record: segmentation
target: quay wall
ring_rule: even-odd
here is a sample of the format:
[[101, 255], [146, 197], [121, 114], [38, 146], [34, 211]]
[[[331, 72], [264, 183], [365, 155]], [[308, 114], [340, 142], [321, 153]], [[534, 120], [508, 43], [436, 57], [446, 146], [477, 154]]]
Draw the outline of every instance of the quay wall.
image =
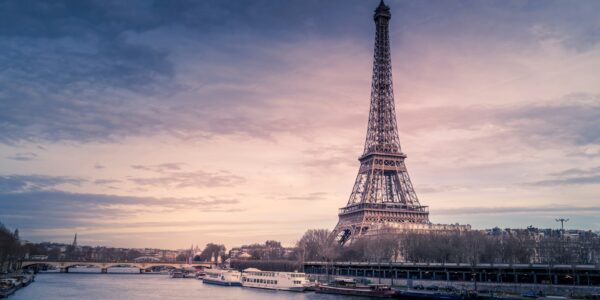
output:
[[[489, 291], [496, 293], [522, 294], [527, 293], [533, 293], [537, 294], [541, 292], [543, 295], [564, 296], [568, 297], [597, 294], [600, 294], [600, 286], [555, 285], [543, 284], [523, 284], [501, 283], [488, 283], [460, 281], [421, 280], [415, 280], [411, 279], [413, 286], [422, 285], [425, 287], [432, 286], [444, 287], [449, 286], [462, 290], [464, 289], [468, 290]], [[366, 279], [373, 283], [379, 283], [389, 285], [398, 288], [405, 288], [409, 286], [409, 280], [405, 279], [380, 278], [372, 277], [339, 276], [334, 277], [350, 278], [363, 280]], [[332, 275], [326, 275], [308, 274], [309, 278], [318, 282], [325, 283], [334, 278]]]
[[457, 288], [463, 288], [515, 293], [539, 293], [557, 295], [600, 294], [600, 265], [554, 265], [532, 264], [483, 264], [455, 263], [419, 263], [397, 262], [376, 263], [370, 262], [306, 262], [303, 270], [313, 278], [325, 282], [336, 277], [361, 278], [368, 278], [375, 283], [392, 284], [396, 286], [422, 285], [427, 286], [453, 286]]

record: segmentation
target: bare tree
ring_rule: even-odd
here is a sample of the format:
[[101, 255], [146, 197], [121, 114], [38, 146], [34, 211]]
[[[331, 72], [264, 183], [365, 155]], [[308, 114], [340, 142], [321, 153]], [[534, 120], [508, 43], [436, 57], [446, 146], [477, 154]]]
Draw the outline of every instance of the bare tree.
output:
[[0, 271], [15, 270], [19, 267], [19, 261], [23, 258], [24, 254], [24, 249], [19, 238], [18, 229], [12, 232], [5, 227], [1, 222], [0, 225]]
[[200, 254], [198, 258], [203, 261], [209, 261], [214, 257], [221, 255], [221, 256], [225, 254], [226, 249], [224, 245], [220, 244], [208, 243], [201, 253]]
[[325, 260], [332, 259], [336, 251], [334, 250], [336, 247], [335, 243], [330, 237], [330, 231], [326, 229], [310, 229], [305, 232], [301, 239], [297, 242], [297, 246], [299, 249], [302, 260], [307, 261]]

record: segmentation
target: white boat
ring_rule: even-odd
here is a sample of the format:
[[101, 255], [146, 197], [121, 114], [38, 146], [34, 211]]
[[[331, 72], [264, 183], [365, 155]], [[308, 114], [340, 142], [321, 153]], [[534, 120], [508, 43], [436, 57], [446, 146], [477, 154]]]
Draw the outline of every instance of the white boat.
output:
[[196, 278], [195, 276], [195, 272], [192, 270], [178, 269], [174, 269], [169, 272], [170, 277], [173, 278]]
[[173, 270], [169, 273], [171, 278], [184, 278], [183, 276], [183, 272], [179, 270]]
[[203, 283], [210, 284], [228, 286], [241, 286], [241, 273], [235, 270], [219, 269], [209, 269], [205, 270], [205, 275], [202, 279]]
[[245, 287], [281, 290], [294, 291], [303, 291], [310, 287], [310, 283], [307, 279], [305, 273], [291, 272], [262, 271], [255, 268], [248, 268], [243, 271], [242, 276], [242, 285]]

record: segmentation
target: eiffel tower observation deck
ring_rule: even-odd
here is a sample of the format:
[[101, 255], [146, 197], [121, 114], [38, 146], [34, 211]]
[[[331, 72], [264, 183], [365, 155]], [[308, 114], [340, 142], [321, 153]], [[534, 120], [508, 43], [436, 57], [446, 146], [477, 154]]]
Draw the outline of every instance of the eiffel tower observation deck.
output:
[[402, 152], [398, 132], [393, 91], [389, 33], [389, 21], [391, 17], [390, 9], [382, 0], [375, 11], [374, 18], [376, 30], [369, 119], [363, 155], [359, 158], [360, 166], [351, 195], [346, 206], [340, 209], [339, 216], [339, 222], [332, 233], [342, 245], [362, 235], [370, 235], [381, 233], [383, 229], [443, 229], [457, 225], [435, 225], [430, 223], [428, 207], [421, 205], [413, 187], [404, 162], [407, 156]]

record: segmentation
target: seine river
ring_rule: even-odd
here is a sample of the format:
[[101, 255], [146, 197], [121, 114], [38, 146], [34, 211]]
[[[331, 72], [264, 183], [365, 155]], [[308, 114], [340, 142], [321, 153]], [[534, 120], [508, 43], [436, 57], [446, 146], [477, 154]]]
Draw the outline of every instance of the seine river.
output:
[[[257, 289], [238, 287], [224, 287], [205, 284], [195, 279], [173, 279], [166, 275], [134, 274], [119, 274], [115, 273], [101, 274], [97, 270], [79, 270], [67, 274], [55, 273], [39, 273], [32, 284], [16, 292], [10, 299], [107, 299], [214, 299], [219, 300], [232, 299], [266, 299], [270, 300], [281, 299], [328, 299], [332, 300], [347, 299], [361, 299], [356, 297], [345, 297], [341, 296], [316, 294], [312, 292], [300, 293]], [[126, 270], [117, 270], [109, 269], [109, 272], [126, 272]]]

